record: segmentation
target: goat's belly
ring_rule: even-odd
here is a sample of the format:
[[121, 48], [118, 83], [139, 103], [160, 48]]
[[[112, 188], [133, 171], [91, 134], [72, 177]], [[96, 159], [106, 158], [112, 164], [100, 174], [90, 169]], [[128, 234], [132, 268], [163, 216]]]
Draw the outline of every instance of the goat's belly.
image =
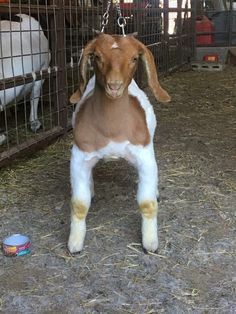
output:
[[125, 141], [121, 143], [119, 143], [111, 141], [106, 147], [90, 153], [84, 153], [85, 155], [85, 159], [87, 160], [98, 159], [103, 159], [106, 161], [116, 160], [120, 158], [124, 158], [130, 161], [131, 161], [132, 157], [131, 156], [129, 146], [133, 146], [129, 141]]
[[27, 96], [30, 92], [32, 88], [32, 83], [31, 83], [24, 85], [15, 87], [0, 91], [0, 102], [2, 109], [6, 106], [17, 102], [23, 98], [25, 96]]

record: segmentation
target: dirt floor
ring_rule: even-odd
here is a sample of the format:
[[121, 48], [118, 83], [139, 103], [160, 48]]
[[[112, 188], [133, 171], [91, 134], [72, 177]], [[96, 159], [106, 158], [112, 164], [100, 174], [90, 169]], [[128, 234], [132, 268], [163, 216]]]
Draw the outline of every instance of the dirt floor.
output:
[[71, 313], [107, 313], [111, 314], [136, 313], [144, 314], [153, 313], [223, 313], [227, 314], [236, 313], [236, 87], [236, 67], [231, 67], [222, 72], [196, 72], [183, 70], [162, 80], [163, 84], [172, 96], [173, 100], [169, 105], [154, 103], [158, 120], [156, 143], [156, 152], [158, 159], [160, 183], [160, 200], [159, 227], [160, 247], [157, 254], [144, 254], [140, 244], [141, 239], [140, 220], [135, 199], [137, 177], [133, 168], [124, 161], [101, 163], [95, 168], [95, 196], [87, 221], [88, 229], [84, 252], [74, 257], [67, 253], [67, 244], [70, 212], [69, 205], [70, 197], [69, 168], [70, 148], [72, 141], [71, 134], [51, 146], [28, 159], [22, 160], [8, 168], [2, 169], [0, 179], [0, 235], [1, 239], [12, 233], [23, 233], [28, 235], [32, 242], [32, 253], [23, 257], [6, 257], [0, 252], [0, 313], [40, 313], [44, 314]]

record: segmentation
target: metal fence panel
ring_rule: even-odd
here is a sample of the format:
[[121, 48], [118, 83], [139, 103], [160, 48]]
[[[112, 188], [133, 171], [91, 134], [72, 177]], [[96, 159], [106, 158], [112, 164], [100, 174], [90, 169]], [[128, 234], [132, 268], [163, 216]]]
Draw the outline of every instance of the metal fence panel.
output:
[[[81, 52], [84, 45], [95, 36], [93, 29], [101, 30], [104, 13], [107, 7], [107, 1], [95, 0], [8, 0], [0, 5], [0, 32], [1, 36], [0, 47], [0, 166], [18, 155], [41, 147], [67, 131], [70, 127], [70, 123], [73, 107], [69, 105], [68, 98], [78, 87], [78, 68]], [[193, 56], [194, 44], [193, 1], [185, 0], [167, 1], [152, 1], [123, 0], [112, 2], [106, 33], [122, 33], [117, 23], [118, 14], [115, 3], [118, 3], [123, 17], [125, 17], [127, 24], [125, 29], [126, 33], [138, 32], [138, 38], [150, 48], [155, 57], [160, 73], [167, 73], [187, 62]], [[49, 46], [43, 44], [42, 38], [47, 38]], [[23, 25], [24, 19], [28, 19], [28, 28]], [[141, 82], [139, 70], [138, 80]], [[15, 14], [22, 14], [16, 18]]]

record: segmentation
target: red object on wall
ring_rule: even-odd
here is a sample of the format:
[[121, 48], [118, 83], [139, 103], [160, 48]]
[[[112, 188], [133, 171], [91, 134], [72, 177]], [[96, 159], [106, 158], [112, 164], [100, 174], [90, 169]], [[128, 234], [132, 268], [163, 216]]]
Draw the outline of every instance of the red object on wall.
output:
[[[197, 34], [196, 39], [196, 44], [199, 45], [210, 45], [214, 43], [214, 35], [213, 33], [215, 30], [214, 24], [207, 18], [208, 17], [204, 15], [202, 16], [197, 17], [195, 26], [196, 34]], [[198, 33], [203, 33], [205, 33], [203, 32], [207, 33], [205, 36], [204, 34], [198, 35]]]
[[217, 62], [219, 61], [219, 57], [218, 54], [206, 54], [208, 55], [204, 55], [203, 60], [203, 61], [208, 62]]

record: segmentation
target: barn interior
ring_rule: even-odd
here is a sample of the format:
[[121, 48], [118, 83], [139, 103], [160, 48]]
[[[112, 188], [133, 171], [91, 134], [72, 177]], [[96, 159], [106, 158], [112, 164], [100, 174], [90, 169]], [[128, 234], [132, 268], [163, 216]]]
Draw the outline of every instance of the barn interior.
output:
[[[31, 244], [31, 254], [19, 257], [9, 257], [0, 252], [0, 312], [5, 313], [208, 313], [236, 313], [235, 281], [236, 183], [235, 177], [236, 155], [235, 133], [236, 121], [236, 70], [236, 2], [232, 0], [154, 0], [150, 1], [132, 0], [109, 1], [91, 0], [0, 0], [0, 86], [0, 241], [12, 234], [28, 234]], [[98, 163], [94, 172], [95, 194], [87, 219], [87, 232], [85, 248], [78, 256], [68, 253], [67, 244], [70, 222], [70, 151], [73, 141], [71, 119], [74, 107], [69, 101], [70, 96], [78, 87], [81, 54], [86, 43], [96, 36], [94, 30], [102, 31], [103, 25], [105, 33], [122, 35], [123, 27], [126, 34], [137, 32], [137, 38], [149, 48], [154, 56], [161, 84], [173, 98], [169, 105], [157, 102], [148, 88], [142, 68], [138, 68], [135, 78], [152, 102], [158, 123], [154, 143], [159, 172], [160, 209], [158, 215], [160, 246], [157, 253], [144, 254], [141, 243], [140, 217], [136, 203], [137, 175], [135, 169], [124, 160]], [[34, 35], [46, 38], [48, 45], [43, 48], [39, 39], [36, 52], [32, 45]], [[23, 20], [22, 15], [30, 16], [29, 28], [17, 27]], [[35, 67], [45, 56], [47, 61], [45, 67]], [[18, 37], [20, 45], [15, 53], [14, 45]], [[23, 42], [26, 34], [30, 35], [30, 40]], [[93, 68], [91, 64], [89, 76], [93, 75]], [[39, 93], [33, 88], [39, 83]], [[27, 61], [32, 69], [26, 71]], [[39, 107], [31, 109], [36, 102]], [[10, 71], [5, 70], [8, 63]]]

